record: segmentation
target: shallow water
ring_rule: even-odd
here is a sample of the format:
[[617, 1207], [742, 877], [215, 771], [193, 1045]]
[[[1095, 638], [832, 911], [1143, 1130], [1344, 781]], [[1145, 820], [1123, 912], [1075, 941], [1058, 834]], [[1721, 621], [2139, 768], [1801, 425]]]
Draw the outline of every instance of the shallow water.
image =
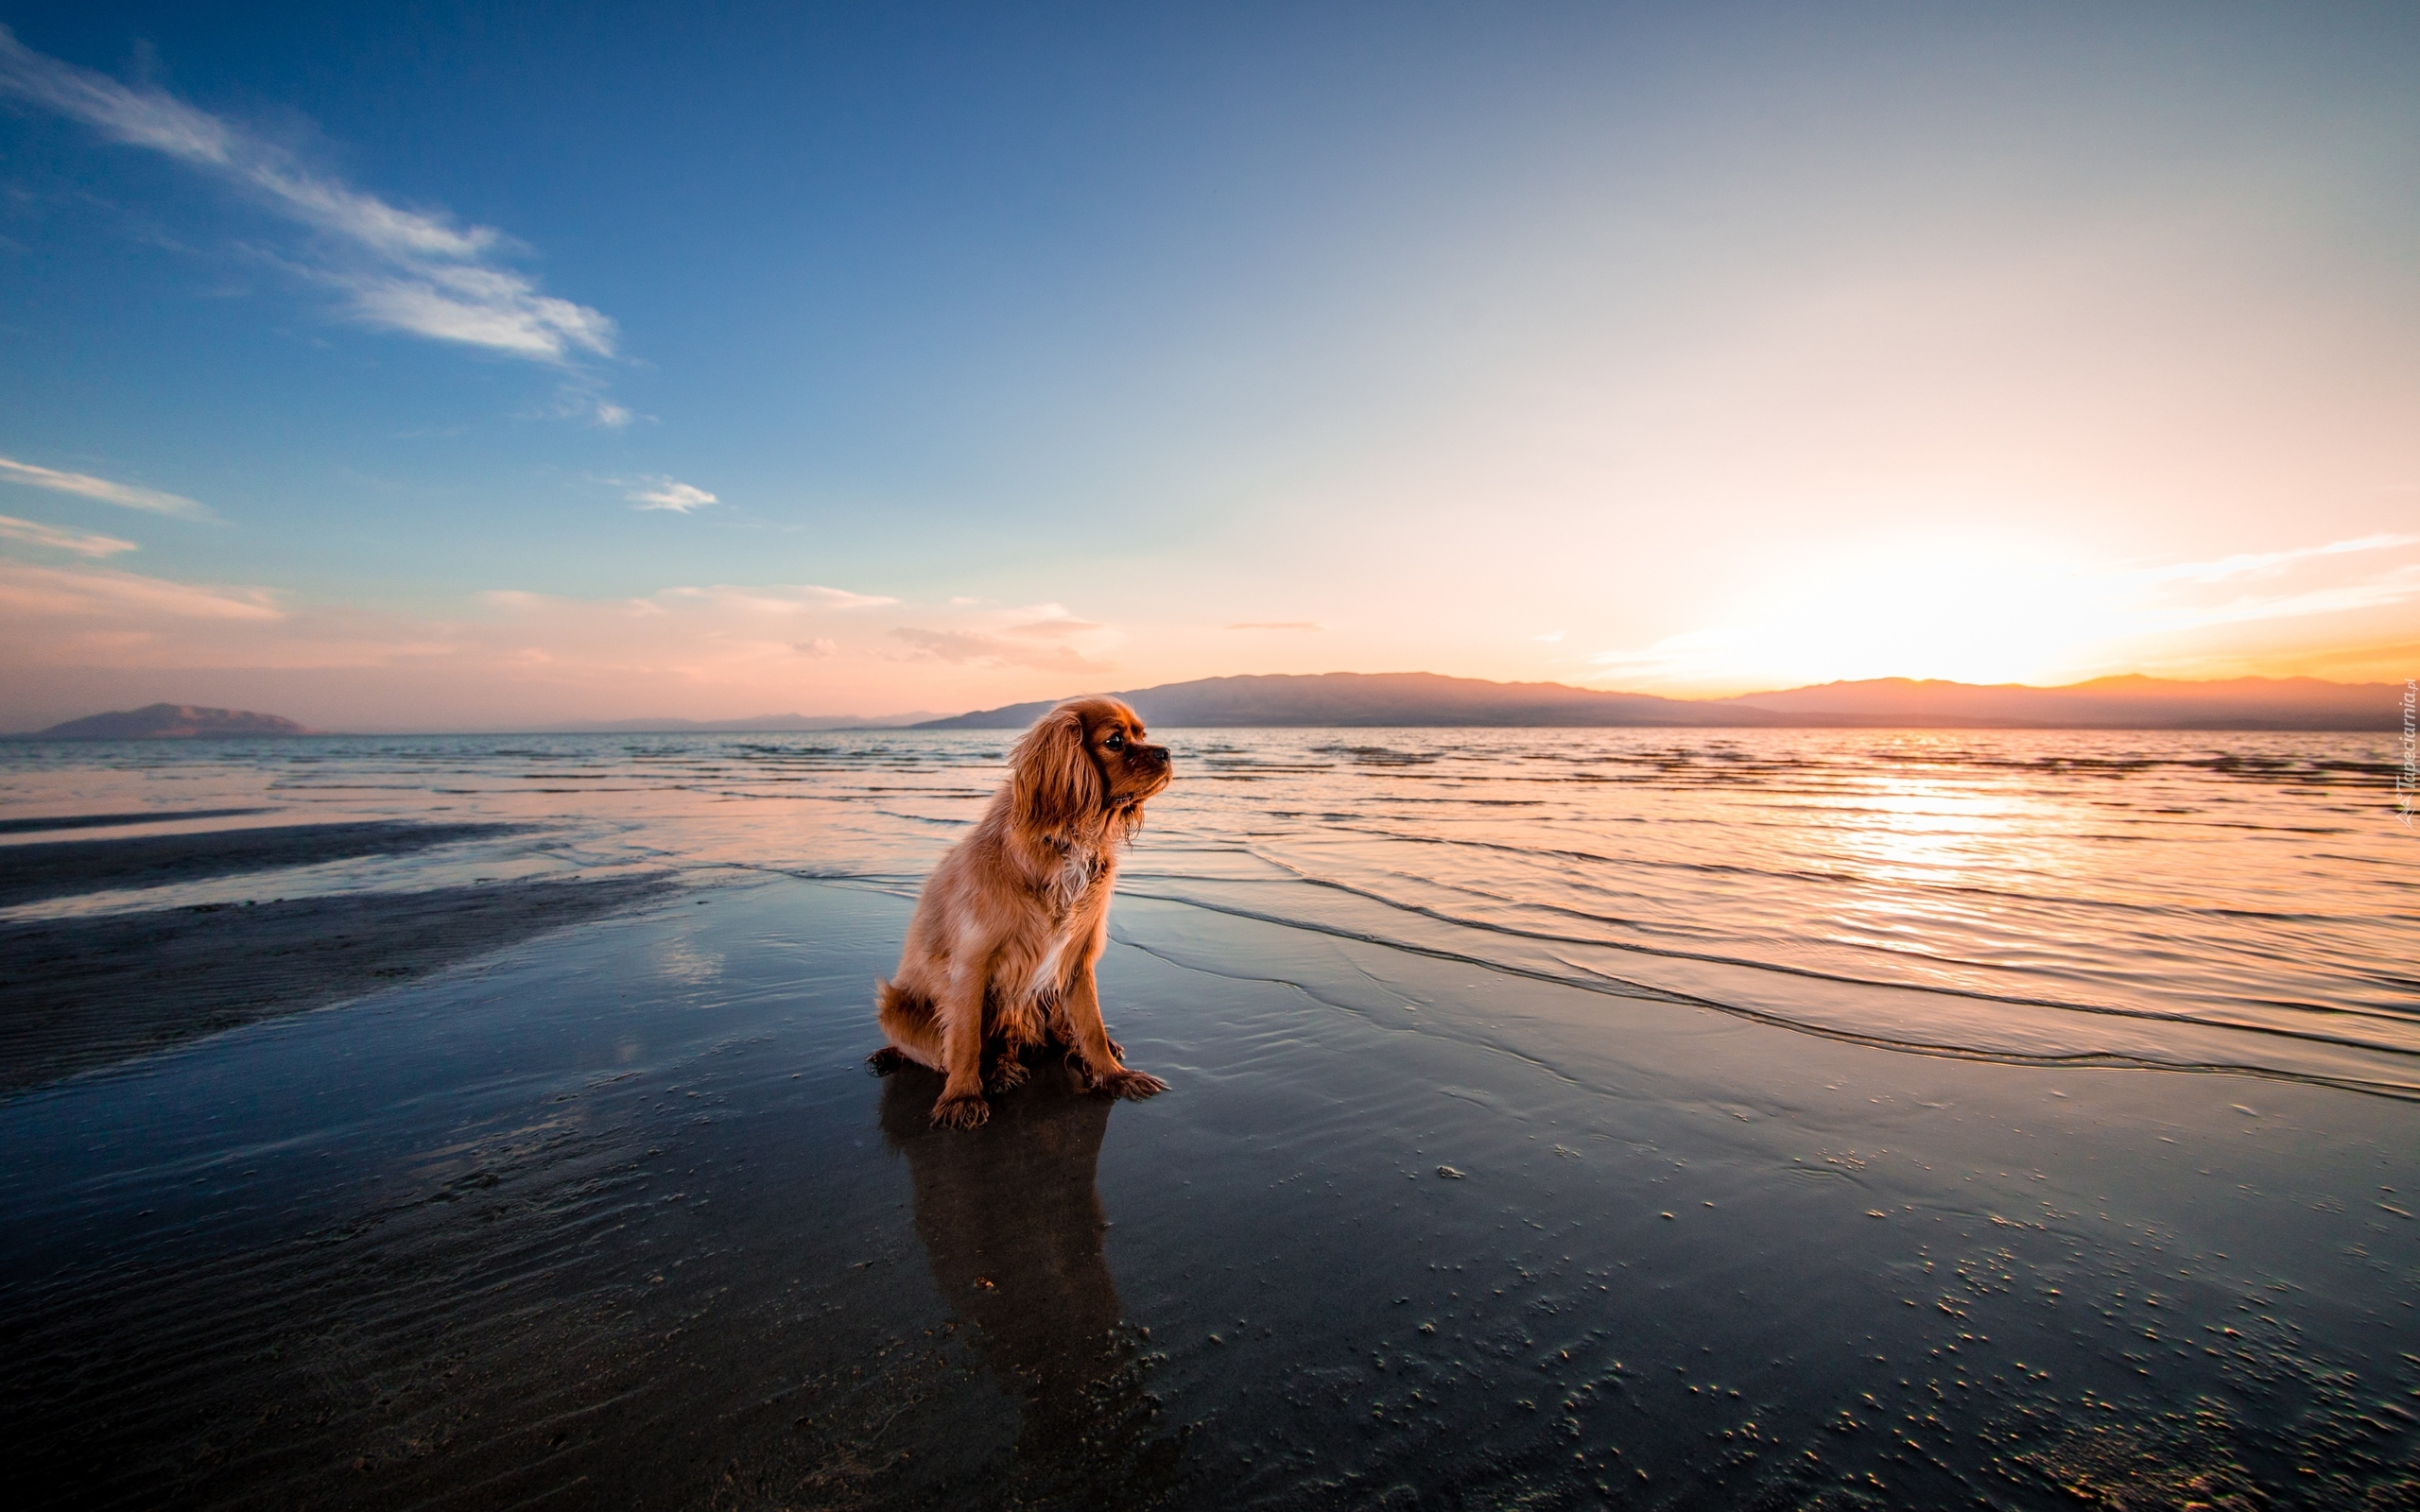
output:
[[2404, 1505], [2420, 1494], [2420, 1115], [2410, 1091], [2411, 870], [2381, 742], [2366, 737], [1359, 731], [1168, 732], [1183, 764], [1122, 883], [1102, 994], [1131, 1060], [1174, 1084], [1150, 1103], [1103, 1104], [1044, 1074], [972, 1135], [925, 1128], [929, 1076], [865, 1077], [872, 979], [891, 965], [916, 880], [996, 780], [1001, 740], [981, 735], [341, 742], [13, 752], [0, 816], [268, 807], [270, 814], [165, 821], [161, 832], [364, 820], [541, 823], [541, 832], [26, 903], [16, 918], [678, 868], [694, 886], [639, 913], [581, 924], [343, 1006], [254, 1024], [0, 1101], [0, 1401], [20, 1478], [54, 1504], [1503, 1506]]
[[[1820, 1032], [1940, 1053], [2017, 1059], [2191, 1066], [2420, 1095], [2420, 867], [2394, 808], [2397, 751], [2386, 736], [2232, 733], [1357, 730], [1168, 732], [1183, 779], [1160, 802], [1126, 872], [1125, 892], [1467, 958], [1617, 996], [1678, 997]], [[169, 885], [103, 890], [0, 909], [0, 919], [531, 876], [682, 866], [912, 885], [978, 812], [1001, 775], [1003, 736], [952, 731], [757, 736], [457, 737], [0, 747], [0, 800], [11, 821], [90, 812], [261, 810], [243, 825], [397, 819], [540, 823], [537, 834]], [[218, 817], [109, 832], [125, 834], [230, 827]]]

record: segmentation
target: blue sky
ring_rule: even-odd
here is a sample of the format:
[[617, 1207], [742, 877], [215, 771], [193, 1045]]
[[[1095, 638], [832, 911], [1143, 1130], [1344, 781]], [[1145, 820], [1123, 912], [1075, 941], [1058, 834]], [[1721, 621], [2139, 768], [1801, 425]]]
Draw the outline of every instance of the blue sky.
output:
[[1893, 673], [2047, 681], [2122, 670], [2407, 677], [2420, 660], [2420, 16], [2406, 7], [715, 8], [232, 8], [0, 6], [0, 524], [1, 729], [158, 698], [247, 704], [340, 728], [476, 727], [560, 718], [953, 709], [1219, 672], [1415, 669], [1696, 693]]

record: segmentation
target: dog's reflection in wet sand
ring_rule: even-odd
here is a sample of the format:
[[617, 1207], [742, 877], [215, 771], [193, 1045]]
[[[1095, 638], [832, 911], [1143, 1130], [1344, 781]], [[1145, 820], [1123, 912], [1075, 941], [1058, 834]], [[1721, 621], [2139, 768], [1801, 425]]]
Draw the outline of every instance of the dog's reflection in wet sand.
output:
[[1002, 1387], [1021, 1400], [1017, 1474], [1043, 1482], [1035, 1490], [1098, 1489], [1130, 1502], [1174, 1468], [1177, 1439], [1152, 1436], [1159, 1402], [1144, 1389], [1149, 1346], [1140, 1331], [1125, 1325], [1102, 1247], [1107, 1224], [1095, 1184], [1098, 1154], [1115, 1101], [1088, 1094], [1055, 1055], [1036, 1065], [1026, 1087], [998, 1100], [990, 1122], [971, 1132], [934, 1127], [928, 1116], [942, 1078], [913, 1065], [891, 1074], [882, 1091], [881, 1120], [886, 1141], [906, 1156], [911, 1176], [915, 1226], [942, 1296], [971, 1329], [973, 1349]]

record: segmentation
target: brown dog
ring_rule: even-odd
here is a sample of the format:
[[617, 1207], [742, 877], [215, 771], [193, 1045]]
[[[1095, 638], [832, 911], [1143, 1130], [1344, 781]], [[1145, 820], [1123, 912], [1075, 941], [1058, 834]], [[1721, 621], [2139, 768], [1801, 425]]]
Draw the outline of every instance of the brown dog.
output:
[[878, 1022], [890, 1040], [868, 1063], [884, 1074], [908, 1059], [945, 1074], [945, 1086], [930, 1115], [935, 1124], [972, 1128], [989, 1117], [984, 1069], [987, 1050], [994, 1054], [990, 1089], [1003, 1091], [1024, 1081], [1023, 1052], [1055, 1040], [1092, 1090], [1126, 1097], [1147, 1097], [1167, 1089], [1160, 1079], [1124, 1067], [1100, 1014], [1094, 970], [1104, 946], [1118, 846], [1140, 828], [1143, 803], [1167, 786], [1172, 774], [1167, 747], [1145, 743], [1143, 725], [1132, 710], [1114, 697], [1070, 699], [1045, 715], [1020, 739], [1011, 757], [1011, 776], [975, 829], [943, 857], [923, 890], [895, 976], [877, 988]]

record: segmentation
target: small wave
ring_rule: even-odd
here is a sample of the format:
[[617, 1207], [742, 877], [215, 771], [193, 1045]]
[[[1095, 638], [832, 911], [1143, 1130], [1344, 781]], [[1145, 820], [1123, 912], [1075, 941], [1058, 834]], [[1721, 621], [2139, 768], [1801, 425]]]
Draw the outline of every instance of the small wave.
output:
[[[2030, 1052], [1828, 1022], [1776, 1011], [1772, 1008], [1662, 988], [1571, 963], [1561, 971], [1300, 917], [1255, 910], [1181, 894], [1136, 891], [1135, 896], [1603, 995], [1693, 1007], [1817, 1038], [1906, 1054], [2013, 1065], [2073, 1069], [2118, 1069], [2238, 1076], [2323, 1087], [2405, 1101], [2420, 1101], [2420, 1081], [2359, 1076], [2251, 1059], [2176, 1058], [2104, 1049]], [[2351, 1040], [2118, 1008], [2100, 1008], [2044, 1000], [1987, 999], [2004, 1004], [2163, 1022], [2202, 1029], [2268, 1034], [2364, 1053], [2420, 1055]], [[1933, 989], [1833, 978], [1754, 963], [1725, 963], [1889, 990], [1924, 993]], [[1185, 964], [1252, 979], [1274, 980], [1257, 972]], [[1125, 934], [1120, 941], [1157, 955], [1164, 954]], [[1986, 998], [1984, 994], [1941, 994]]]
[[[2420, 1016], [2420, 981], [2408, 964], [2420, 873], [2403, 832], [2374, 799], [2400, 756], [2384, 736], [2062, 731], [1702, 731], [1371, 729], [1176, 731], [1180, 782], [1156, 803], [1125, 891], [1257, 910], [1296, 927], [1336, 927], [1563, 980], [1634, 979], [1668, 995], [1938, 1052], [2066, 1051], [2348, 1072], [2312, 1057], [2364, 1057], [2399, 1068]], [[564, 866], [754, 867], [856, 886], [911, 889], [994, 790], [1006, 751], [999, 733], [821, 731], [805, 734], [322, 738], [285, 746], [0, 751], [12, 815], [139, 811], [173, 785], [179, 808], [258, 808], [354, 822], [412, 817], [542, 826]], [[405, 889], [459, 868], [462, 856], [381, 861], [373, 885]], [[2402, 1071], [2351, 1068], [2350, 1080], [2403, 1083]]]

